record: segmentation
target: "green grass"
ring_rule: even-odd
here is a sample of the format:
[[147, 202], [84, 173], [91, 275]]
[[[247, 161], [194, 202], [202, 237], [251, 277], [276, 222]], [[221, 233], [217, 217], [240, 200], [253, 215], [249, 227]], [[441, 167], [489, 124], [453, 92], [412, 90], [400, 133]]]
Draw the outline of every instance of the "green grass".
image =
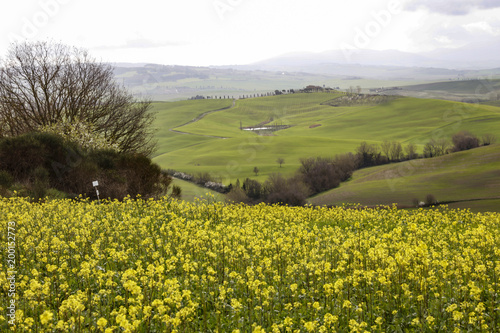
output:
[[500, 79], [496, 78], [493, 76], [485, 76], [485, 79], [475, 80], [447, 81], [404, 86], [402, 90], [397, 90], [393, 92], [401, 95], [418, 97], [423, 98], [434, 98], [461, 101], [470, 101], [474, 103], [480, 102], [485, 104], [498, 102], [500, 87]]
[[[494, 106], [469, 104], [439, 100], [429, 100], [404, 97], [385, 104], [372, 106], [336, 107], [323, 104], [341, 94], [316, 93], [286, 95], [238, 100], [234, 107], [209, 114], [200, 120], [184, 126], [179, 126], [205, 112], [223, 108], [232, 104], [232, 100], [210, 100], [156, 103], [159, 147], [154, 160], [166, 169], [174, 169], [190, 173], [209, 172], [226, 184], [249, 177], [259, 180], [265, 180], [269, 174], [279, 172], [285, 175], [292, 175], [300, 165], [300, 158], [320, 156], [332, 156], [336, 154], [355, 151], [361, 142], [379, 143], [385, 140], [396, 140], [405, 144], [413, 141], [421, 150], [423, 145], [432, 138], [450, 138], [456, 132], [466, 129], [479, 136], [488, 133], [495, 133], [500, 126], [500, 108]], [[266, 121], [278, 124], [291, 125], [288, 129], [275, 132], [273, 136], [259, 136], [252, 132], [240, 130], [240, 123], [244, 126], [253, 126]], [[281, 169], [275, 160], [279, 157], [285, 158], [285, 163]], [[191, 134], [180, 134], [169, 131], [172, 127]], [[258, 177], [252, 171], [256, 165], [260, 170]], [[226, 139], [215, 138], [210, 136], [226, 137]]]
[[[500, 144], [486, 146], [467, 151], [455, 153], [431, 159], [422, 159], [364, 169], [356, 171], [350, 181], [342, 184], [339, 188], [328, 191], [311, 198], [308, 202], [318, 205], [337, 205], [345, 203], [359, 203], [363, 205], [390, 205], [394, 203], [404, 206], [411, 206], [414, 198], [424, 202], [428, 194], [434, 195], [439, 202], [452, 202], [449, 207], [458, 208], [472, 207], [477, 211], [500, 211]], [[480, 200], [479, 199], [493, 199], [494, 200]]]
[[[378, 87], [401, 86], [427, 82], [431, 79], [436, 80], [433, 76], [417, 76], [414, 70], [400, 72], [399, 74], [386, 77], [387, 71], [379, 68], [363, 66], [362, 70], [369, 78], [357, 74], [353, 76], [350, 69], [344, 69], [344, 74], [333, 74], [328, 66], [319, 69], [318, 74], [295, 72], [248, 70], [200, 67], [149, 65], [144, 67], [130, 68], [119, 68], [116, 78], [124, 84], [132, 92], [142, 96], [146, 96], [158, 101], [164, 101], [185, 100], [196, 95], [211, 96], [228, 96], [236, 98], [243, 96], [272, 92], [276, 90], [300, 89], [310, 84], [322, 86], [337, 87], [344, 91], [349, 88], [359, 86], [365, 88]], [[354, 66], [359, 72], [359, 66]]]
[[157, 102], [153, 104], [152, 112], [156, 112], [156, 119], [154, 125], [156, 131], [156, 138], [158, 141], [158, 148], [155, 156], [171, 152], [181, 148], [195, 145], [206, 142], [213, 141], [213, 138], [209, 138], [183, 134], [176, 133], [169, 130], [186, 123], [203, 113], [228, 107], [232, 104], [232, 100], [193, 100], [195, 101], [172, 102]]
[[450, 93], [463, 94], [486, 94], [500, 89], [500, 79], [489, 80], [491, 79], [484, 79], [482, 80], [474, 80], [452, 81], [437, 82], [407, 86], [404, 87], [405, 90], [418, 91], [442, 91]]
[[223, 194], [198, 186], [190, 182], [174, 178], [172, 184], [178, 186], [182, 189], [181, 198], [182, 200], [190, 202], [194, 202], [198, 199], [208, 199], [218, 201], [224, 201], [225, 197]]

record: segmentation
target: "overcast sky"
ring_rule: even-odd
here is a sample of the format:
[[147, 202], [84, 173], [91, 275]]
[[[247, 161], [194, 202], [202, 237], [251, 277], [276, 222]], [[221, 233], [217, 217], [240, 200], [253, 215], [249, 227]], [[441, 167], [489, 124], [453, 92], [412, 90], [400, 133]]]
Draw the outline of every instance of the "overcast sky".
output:
[[216, 65], [245, 64], [284, 54], [296, 52], [318, 52], [335, 49], [359, 48], [380, 50], [391, 49], [412, 52], [423, 52], [441, 48], [456, 48], [478, 41], [489, 42], [498, 45], [500, 40], [500, 0], [348, 0], [344, 1], [322, 0], [165, 0], [161, 1], [147, 0], [138, 1], [120, 0], [3, 0], [0, 5], [0, 56], [5, 55], [10, 43], [17, 40], [52, 40], [89, 49], [91, 54], [103, 61], [116, 62], [144, 62], [185, 65]]

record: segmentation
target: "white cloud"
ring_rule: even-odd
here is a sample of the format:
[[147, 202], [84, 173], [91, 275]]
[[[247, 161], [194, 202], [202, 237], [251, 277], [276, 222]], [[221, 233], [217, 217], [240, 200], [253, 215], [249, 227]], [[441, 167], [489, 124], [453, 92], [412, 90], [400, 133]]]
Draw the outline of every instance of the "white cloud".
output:
[[500, 34], [500, 29], [492, 27], [489, 23], [484, 21], [479, 21], [481, 22], [475, 22], [467, 24], [464, 24], [463, 27], [469, 32], [476, 32], [485, 33], [489, 34], [493, 36], [499, 36]]
[[[164, 1], [150, 0], [135, 1], [129, 0], [88, 0], [84, 2], [73, 0], [28, 0], [24, 1], [5, 1], [0, 3], [0, 30], [4, 32], [0, 39], [0, 58], [8, 48], [8, 35], [15, 34], [32, 39], [50, 39], [85, 48], [108, 61], [145, 62], [200, 65], [215, 64], [244, 64], [286, 53], [303, 51], [318, 52], [339, 48], [343, 44], [358, 45], [360, 31], [365, 35], [363, 48], [382, 50], [387, 49], [416, 52], [429, 50], [440, 47], [458, 47], [477, 40], [498, 42], [500, 8], [480, 10], [500, 6], [500, 0], [365, 0], [336, 2], [328, 0], [215, 0]], [[59, 9], [48, 12], [39, 4], [54, 1], [60, 4]], [[222, 3], [230, 7], [221, 15], [213, 5]], [[390, 12], [394, 4], [411, 10]], [[40, 18], [43, 13], [49, 19], [42, 22]]]
[[170, 41], [166, 40], [162, 41], [158, 41], [149, 39], [147, 38], [139, 37], [137, 38], [127, 39], [124, 43], [113, 45], [108, 44], [94, 47], [94, 49], [146, 49], [168, 47], [183, 46], [189, 44], [188, 42], [178, 41]]
[[409, 0], [406, 5], [406, 9], [412, 11], [424, 8], [432, 12], [435, 12], [447, 15], [451, 15], [455, 16], [466, 15], [473, 11], [477, 9], [491, 9], [500, 7], [500, 2], [497, 0], [455, 0], [451, 1], [447, 0]]
[[449, 45], [453, 44], [453, 41], [447, 36], [437, 36], [434, 38], [439, 44]]

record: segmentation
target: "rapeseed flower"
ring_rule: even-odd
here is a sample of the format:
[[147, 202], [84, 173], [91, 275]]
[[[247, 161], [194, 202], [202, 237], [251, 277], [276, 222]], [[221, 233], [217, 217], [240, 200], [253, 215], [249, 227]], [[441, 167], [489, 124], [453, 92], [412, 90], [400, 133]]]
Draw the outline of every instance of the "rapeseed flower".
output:
[[[425, 210], [405, 211], [392, 208], [357, 210], [338, 208], [229, 205], [215, 202], [198, 202], [194, 204], [166, 199], [155, 201], [130, 198], [97, 204], [87, 201], [56, 200], [34, 205], [21, 198], [0, 198], [0, 227], [6, 230], [9, 221], [16, 221], [16, 253], [19, 261], [16, 278], [16, 323], [11, 330], [130, 332], [171, 331], [233, 331], [328, 332], [349, 329], [356, 332], [372, 331], [389, 331], [396, 325], [413, 329], [453, 331], [466, 325], [469, 331], [500, 331], [498, 288], [500, 270], [500, 214], [473, 214], [466, 210]], [[9, 281], [3, 261], [0, 265], [0, 302], [5, 320]]]

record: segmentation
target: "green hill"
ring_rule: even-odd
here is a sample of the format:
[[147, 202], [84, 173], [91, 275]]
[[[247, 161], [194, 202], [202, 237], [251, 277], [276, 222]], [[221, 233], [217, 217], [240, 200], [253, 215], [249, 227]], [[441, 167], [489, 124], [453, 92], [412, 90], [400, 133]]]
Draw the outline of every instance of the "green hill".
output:
[[423, 98], [433, 98], [449, 100], [466, 101], [476, 103], [497, 103], [500, 98], [500, 81], [498, 78], [486, 77], [486, 75], [483, 79], [450, 81], [437, 82], [403, 86], [396, 90], [388, 90], [386, 93]]
[[309, 203], [317, 205], [340, 205], [344, 203], [358, 203], [364, 205], [389, 205], [396, 203], [401, 206], [411, 206], [414, 199], [425, 201], [427, 194], [432, 194], [439, 202], [450, 202], [449, 207], [462, 208], [468, 207], [478, 211], [500, 211], [500, 144], [488, 146], [428, 159], [421, 159], [364, 169], [356, 171], [350, 181], [343, 183], [340, 187], [310, 198]]
[[[226, 184], [249, 177], [262, 181], [271, 173], [279, 172], [288, 175], [294, 174], [300, 164], [299, 159], [306, 157], [327, 156], [354, 151], [361, 142], [379, 143], [385, 140], [397, 140], [404, 144], [412, 142], [421, 147], [432, 138], [449, 138], [455, 133], [464, 129], [480, 136], [486, 133], [495, 133], [500, 126], [500, 108], [495, 106], [402, 97], [387, 103], [371, 105], [334, 107], [330, 101], [344, 93], [312, 93], [308, 94], [296, 94], [237, 100], [233, 108], [231, 100], [208, 100], [156, 103], [159, 148], [154, 160], [166, 169], [174, 169], [190, 173], [208, 172]], [[263, 123], [291, 126], [263, 137], [251, 131], [241, 130], [240, 126], [256, 126]], [[281, 168], [276, 162], [277, 157], [285, 158], [285, 162]], [[256, 165], [260, 171], [257, 177], [252, 171]], [[187, 123], [202, 114], [206, 115], [194, 122]]]
[[182, 190], [181, 197], [182, 200], [190, 202], [194, 202], [198, 199], [205, 199], [217, 201], [224, 201], [224, 195], [209, 189], [198, 186], [190, 182], [174, 178], [172, 185], [180, 186]]

